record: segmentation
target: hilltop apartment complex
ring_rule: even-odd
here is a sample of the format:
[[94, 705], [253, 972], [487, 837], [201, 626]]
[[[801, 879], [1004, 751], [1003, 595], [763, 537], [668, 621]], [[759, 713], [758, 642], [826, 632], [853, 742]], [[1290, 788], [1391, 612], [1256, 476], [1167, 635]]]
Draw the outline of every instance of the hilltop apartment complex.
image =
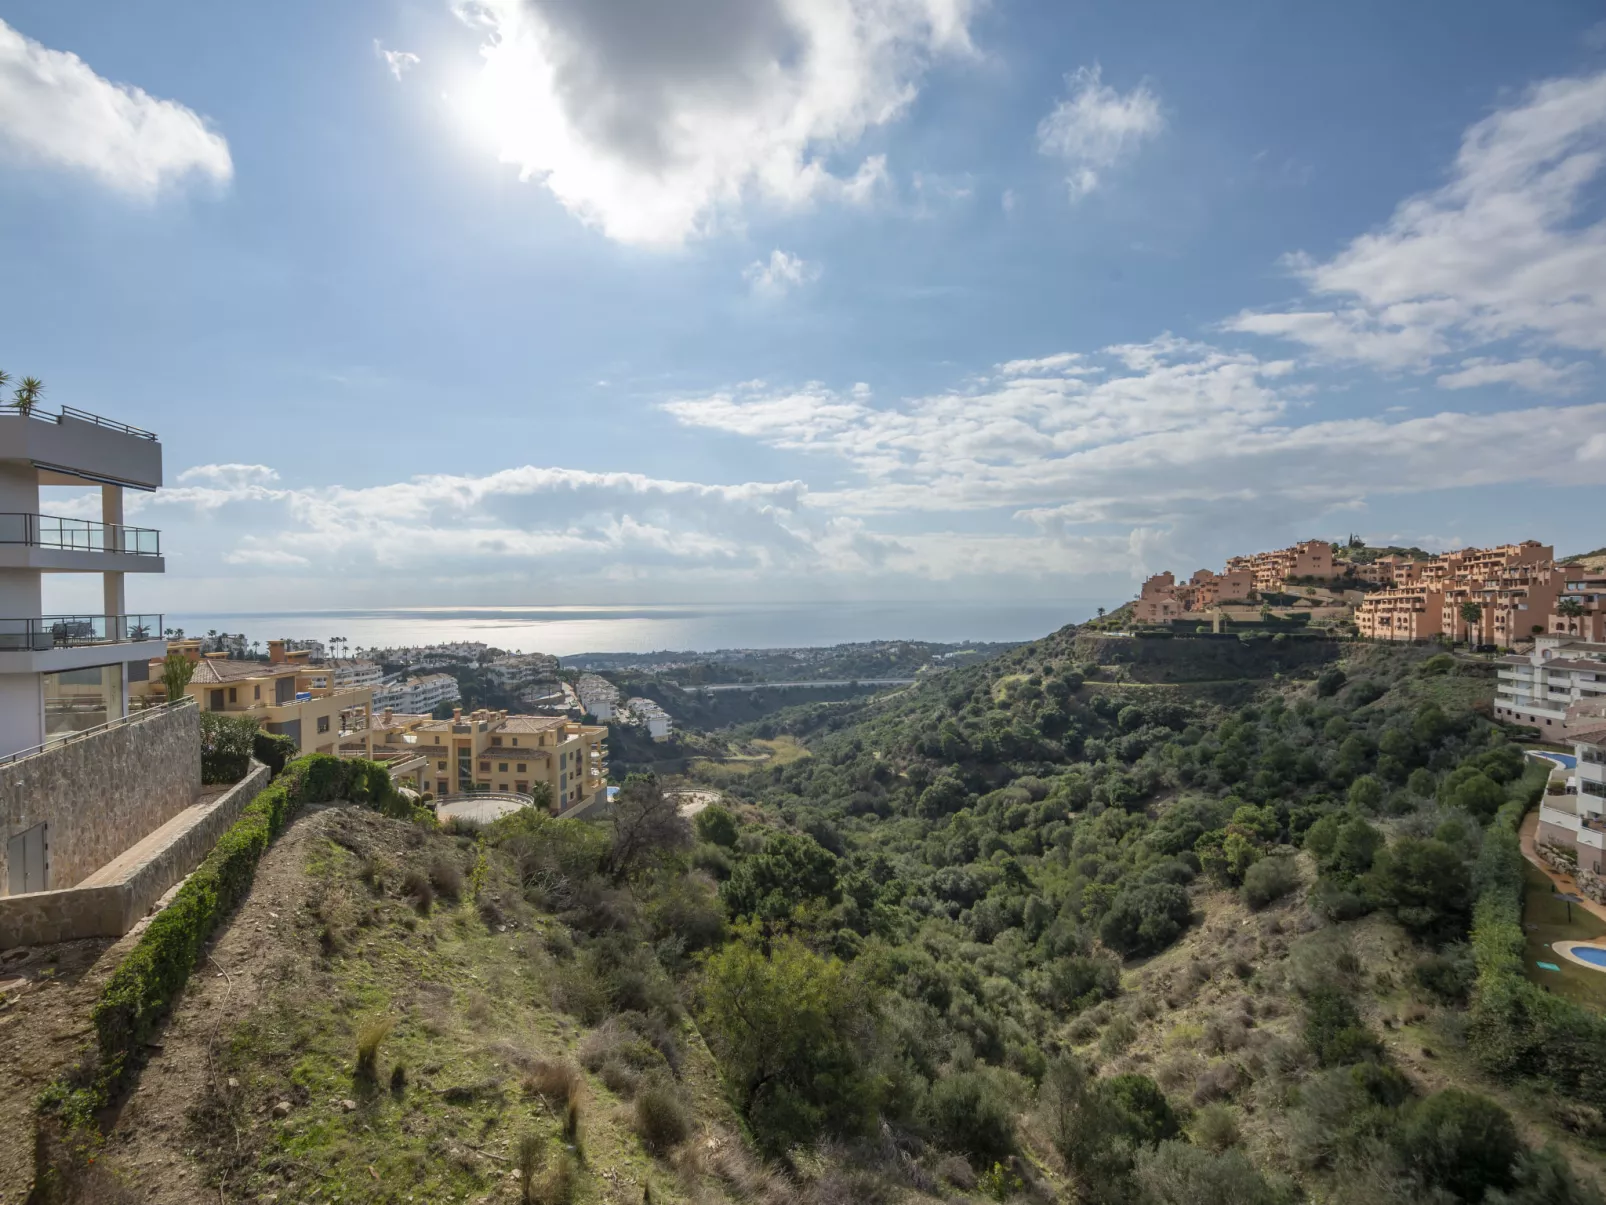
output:
[[542, 783], [549, 789], [553, 813], [565, 812], [606, 798], [607, 774], [606, 727], [581, 724], [561, 717], [511, 715], [504, 711], [478, 710], [466, 716], [457, 708], [449, 720], [384, 711], [375, 717], [367, 735], [374, 757], [406, 756], [426, 759], [418, 781], [440, 799], [450, 795], [490, 792], [529, 794]]
[[[1554, 564], [1554, 548], [1532, 541], [1483, 549], [1462, 549], [1423, 561], [1392, 565], [1391, 585], [1368, 595], [1356, 610], [1355, 621], [1361, 637], [1388, 640], [1420, 640], [1441, 636], [1473, 643], [1509, 646], [1549, 629], [1549, 619], [1563, 592], [1567, 572]], [[1470, 622], [1462, 610], [1468, 602], [1478, 605], [1478, 618]]]

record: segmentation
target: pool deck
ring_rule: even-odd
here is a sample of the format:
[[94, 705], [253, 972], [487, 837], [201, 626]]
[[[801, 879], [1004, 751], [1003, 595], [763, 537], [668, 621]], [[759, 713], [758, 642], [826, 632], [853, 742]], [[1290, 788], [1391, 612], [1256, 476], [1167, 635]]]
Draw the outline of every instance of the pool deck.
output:
[[1580, 896], [1574, 906], [1589, 912], [1606, 923], [1606, 906], [1582, 896], [1573, 877], [1554, 870], [1539, 857], [1535, 849], [1535, 836], [1539, 820], [1539, 812], [1537, 808], [1525, 815], [1519, 830], [1520, 844], [1524, 857], [1551, 880], [1557, 891]]
[[1554, 942], [1551, 948], [1555, 953], [1569, 961], [1595, 971], [1606, 973], [1606, 964], [1588, 961], [1574, 953], [1575, 949], [1579, 947], [1589, 948], [1600, 950], [1606, 949], [1592, 942], [1572, 941]]

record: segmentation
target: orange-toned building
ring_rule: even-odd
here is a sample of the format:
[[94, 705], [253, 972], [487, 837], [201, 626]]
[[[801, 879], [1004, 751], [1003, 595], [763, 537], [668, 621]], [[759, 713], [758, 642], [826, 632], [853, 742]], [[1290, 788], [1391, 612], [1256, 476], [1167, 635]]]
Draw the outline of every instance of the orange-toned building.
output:
[[1252, 576], [1255, 590], [1261, 592], [1280, 592], [1291, 578], [1332, 581], [1340, 575], [1334, 564], [1332, 544], [1323, 540], [1306, 540], [1284, 549], [1231, 558], [1227, 563], [1227, 573], [1246, 569]]
[[1182, 618], [1186, 610], [1184, 600], [1179, 597], [1174, 575], [1168, 571], [1152, 576], [1144, 581], [1134, 607], [1134, 617], [1137, 622], [1146, 624], [1167, 623], [1174, 619]]
[[[1361, 637], [1389, 640], [1421, 640], [1443, 635], [1477, 644], [1510, 645], [1533, 636], [1535, 627], [1543, 629], [1564, 586], [1565, 574], [1553, 565], [1553, 548], [1531, 541], [1485, 549], [1461, 549], [1420, 563], [1393, 558], [1394, 586], [1369, 595], [1356, 610], [1356, 624]], [[1478, 620], [1470, 626], [1461, 609], [1469, 601], [1479, 606]]]
[[1378, 558], [1374, 561], [1354, 566], [1355, 575], [1364, 581], [1390, 586], [1405, 586], [1413, 584], [1419, 579], [1424, 561], [1391, 555]]
[[1563, 566], [1564, 578], [1563, 590], [1546, 622], [1547, 634], [1562, 636], [1593, 643], [1606, 643], [1606, 574]]

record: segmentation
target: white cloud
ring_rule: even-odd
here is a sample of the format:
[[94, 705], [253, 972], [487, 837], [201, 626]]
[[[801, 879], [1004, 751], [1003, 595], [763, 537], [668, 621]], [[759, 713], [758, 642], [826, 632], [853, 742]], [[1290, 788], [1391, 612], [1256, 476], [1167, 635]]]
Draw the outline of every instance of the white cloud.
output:
[[[1606, 73], [1541, 83], [1465, 131], [1449, 181], [1440, 189], [1404, 201], [1381, 229], [1357, 238], [1329, 261], [1294, 255], [1288, 263], [1309, 288], [1310, 299], [1285, 311], [1239, 314], [1228, 328], [1302, 342], [1321, 359], [1364, 363], [1385, 369], [1425, 371], [1439, 358], [1506, 340], [1571, 351], [1606, 352], [1606, 221], [1597, 218], [1592, 189], [1606, 166]], [[1546, 387], [1536, 359], [1500, 378], [1527, 387]], [[1577, 380], [1564, 374], [1549, 382], [1567, 387]]]
[[311, 563], [306, 557], [280, 549], [256, 547], [243, 547], [227, 553], [223, 558], [225, 563], [234, 565], [268, 567], [305, 567]]
[[875, 155], [844, 171], [837, 166], [867, 131], [896, 120], [913, 100], [928, 64], [936, 55], [969, 53], [968, 23], [975, 0], [687, 0], [671, 5], [655, 0], [455, 0], [458, 14], [486, 32], [482, 68], [467, 93], [456, 98], [466, 120], [503, 161], [543, 184], [571, 212], [615, 240], [644, 244], [677, 244], [736, 216], [750, 199], [792, 207], [823, 199], [863, 202], [886, 178], [885, 160]]
[[1530, 357], [1510, 362], [1484, 357], [1465, 359], [1456, 371], [1437, 376], [1436, 383], [1440, 388], [1453, 389], [1473, 388], [1493, 384], [1508, 384], [1531, 392], [1563, 395], [1576, 393], [1590, 373], [1589, 366], [1583, 363], [1555, 364]]
[[744, 269], [743, 276], [755, 294], [768, 297], [780, 297], [796, 287], [817, 281], [821, 273], [819, 266], [776, 248], [767, 261], [757, 260]]
[[396, 80], [400, 81], [404, 73], [420, 64], [421, 60], [419, 55], [406, 51], [386, 49], [377, 37], [373, 42], [374, 51], [377, 57], [384, 61], [387, 68]]
[[1418, 418], [1290, 422], [1303, 389], [1287, 381], [1292, 365], [1169, 337], [1108, 348], [1096, 356], [1007, 362], [1000, 374], [947, 393], [876, 408], [865, 395], [839, 393], [817, 383], [787, 392], [760, 385], [665, 404], [680, 423], [738, 433], [775, 448], [833, 455], [860, 473], [857, 481], [809, 496], [813, 505], [851, 514], [945, 512], [1010, 508], [1060, 536], [1073, 524], [1116, 522], [1143, 525], [1196, 523], [1209, 514], [1231, 523], [1247, 508], [1264, 513], [1316, 513], [1369, 496], [1553, 478], [1563, 448], [1591, 448], [1590, 437], [1606, 431], [1606, 405], [1539, 408], [1484, 414], [1444, 413]]
[[278, 480], [279, 474], [271, 467], [259, 464], [231, 463], [197, 465], [184, 470], [178, 474], [177, 480], [183, 483], [206, 482], [222, 487], [252, 485], [264, 485]]
[[1158, 97], [1144, 83], [1124, 94], [1102, 82], [1100, 66], [1080, 68], [1065, 79], [1070, 94], [1039, 122], [1036, 142], [1041, 153], [1065, 161], [1070, 171], [1067, 181], [1073, 198], [1083, 196], [1098, 187], [1100, 174], [1136, 152], [1140, 145], [1163, 131], [1166, 122]]
[[114, 83], [98, 75], [75, 54], [51, 49], [25, 37], [0, 19], [0, 151], [14, 159], [85, 172], [112, 189], [147, 198], [194, 175], [225, 184], [233, 177], [228, 143], [196, 113], [178, 102], [156, 98], [132, 85]]

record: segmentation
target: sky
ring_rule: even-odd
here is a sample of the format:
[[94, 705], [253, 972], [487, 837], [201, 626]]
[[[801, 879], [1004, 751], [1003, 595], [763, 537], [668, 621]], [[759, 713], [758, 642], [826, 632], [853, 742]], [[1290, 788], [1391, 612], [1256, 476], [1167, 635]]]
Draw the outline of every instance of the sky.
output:
[[[1606, 23], [1591, 2], [1306, 5], [992, 0], [290, 0], [268, 6], [0, 0], [0, 369], [45, 380], [45, 397], [158, 432], [167, 486], [129, 501], [129, 521], [161, 529], [168, 573], [129, 581], [130, 608], [173, 611], [591, 603], [1122, 598], [1149, 572], [1220, 568], [1226, 556], [1323, 536], [1439, 548], [1537, 538], [1565, 553], [1601, 547], [1606, 455]], [[64, 577], [48, 587], [47, 609], [90, 605], [99, 589]], [[95, 497], [57, 488], [44, 509], [98, 518]]]

